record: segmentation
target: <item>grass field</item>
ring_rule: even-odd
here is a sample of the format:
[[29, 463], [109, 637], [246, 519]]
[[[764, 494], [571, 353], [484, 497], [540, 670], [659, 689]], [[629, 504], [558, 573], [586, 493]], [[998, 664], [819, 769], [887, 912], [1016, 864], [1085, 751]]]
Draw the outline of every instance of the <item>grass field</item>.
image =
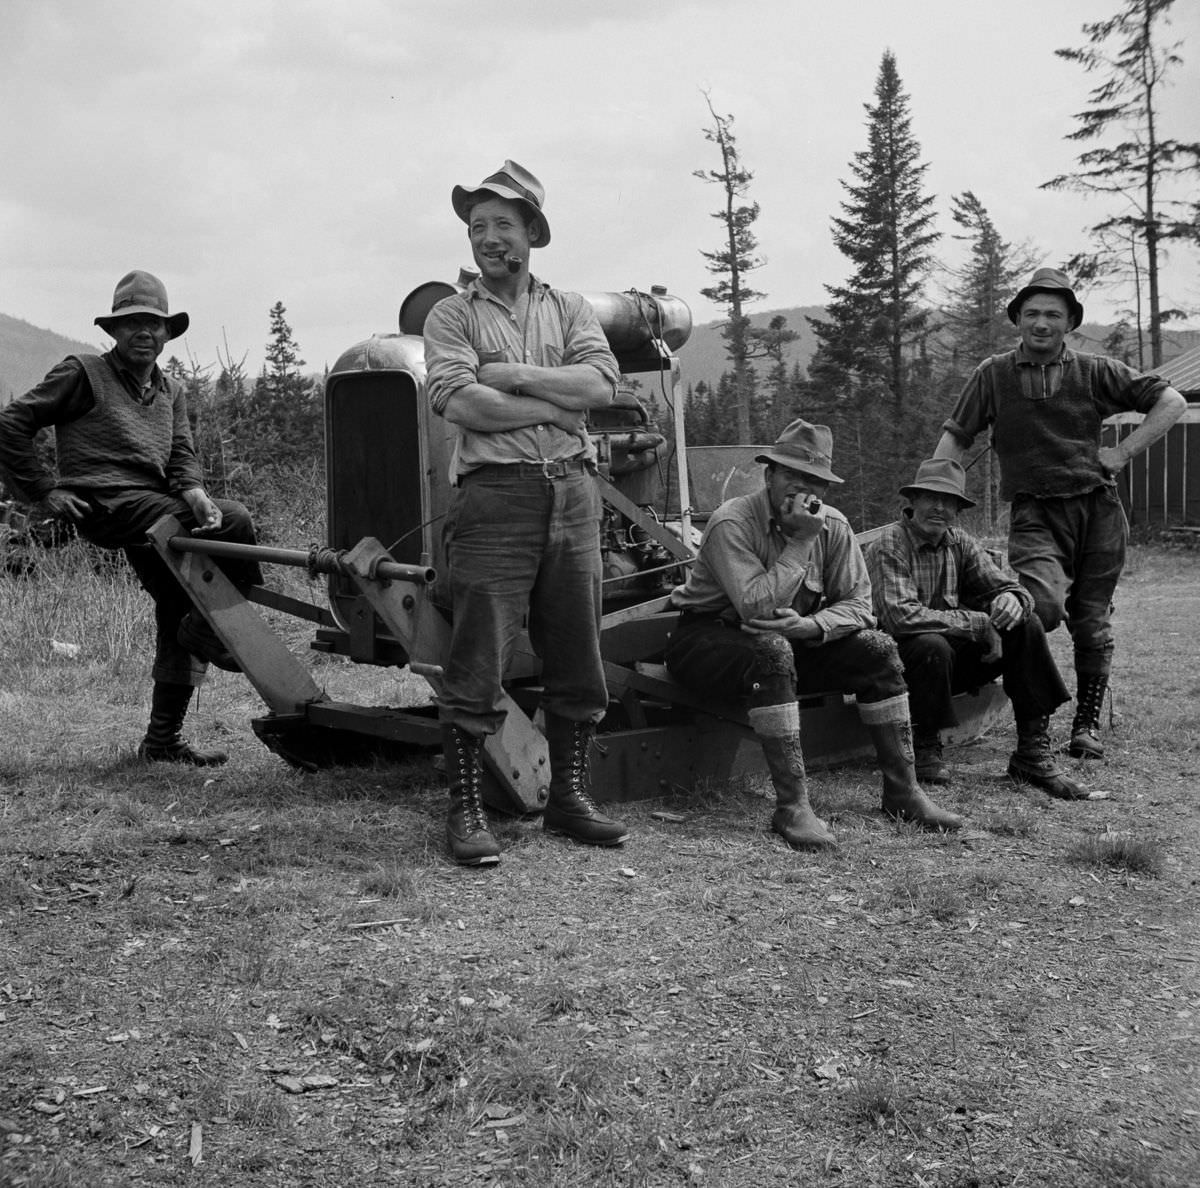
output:
[[[428, 763], [300, 774], [256, 743], [247, 722], [262, 710], [242, 677], [217, 672], [188, 723], [195, 741], [231, 751], [228, 767], [193, 771], [135, 761], [148, 695], [149, 606], [127, 580], [78, 546], [49, 558], [36, 578], [0, 578], [0, 1184], [33, 1186], [556, 1185], [1124, 1186], [1150, 1188], [1200, 1185], [1200, 805], [1199, 555], [1137, 548], [1117, 597], [1118, 654], [1108, 759], [1081, 774], [1105, 799], [1072, 805], [1013, 787], [1003, 778], [1011, 727], [950, 754], [958, 776], [941, 800], [970, 819], [960, 836], [924, 836], [877, 815], [878, 776], [865, 766], [818, 774], [814, 789], [841, 842], [836, 853], [798, 855], [765, 830], [771, 808], [763, 781], [626, 807], [634, 837], [620, 852], [576, 848], [523, 819], [498, 824], [505, 859], [493, 872], [457, 869], [443, 856], [443, 793]], [[413, 679], [309, 654], [315, 678], [337, 695], [375, 705], [420, 694]], [[304, 628], [289, 626], [290, 642], [304, 655]]]

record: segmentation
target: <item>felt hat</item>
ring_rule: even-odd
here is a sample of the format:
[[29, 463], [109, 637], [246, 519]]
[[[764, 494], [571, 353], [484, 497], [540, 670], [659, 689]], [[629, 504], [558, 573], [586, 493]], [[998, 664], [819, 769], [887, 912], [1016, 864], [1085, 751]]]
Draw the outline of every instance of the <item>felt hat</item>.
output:
[[845, 482], [831, 471], [833, 434], [827, 426], [810, 424], [800, 418], [789, 424], [781, 433], [774, 445], [755, 457], [755, 462], [774, 463], [808, 474], [825, 482], [839, 484]]
[[957, 497], [960, 503], [960, 510], [976, 506], [975, 502], [965, 495], [966, 481], [966, 473], [959, 463], [950, 458], [931, 458], [920, 463], [914, 480], [909, 484], [898, 489], [900, 494], [911, 498], [914, 492], [921, 491], [951, 494]]
[[1045, 267], [1036, 270], [1030, 280], [1009, 303], [1006, 308], [1009, 319], [1014, 325], [1018, 324], [1021, 306], [1030, 294], [1037, 292], [1042, 292], [1062, 297], [1067, 303], [1072, 322], [1070, 329], [1074, 330], [1082, 323], [1084, 312], [1083, 307], [1076, 297], [1065, 274], [1057, 269]]
[[157, 315], [165, 320], [171, 340], [186, 332], [190, 321], [187, 313], [180, 312], [170, 316], [166, 288], [158, 278], [145, 271], [135, 270], [128, 273], [118, 282], [114, 292], [111, 314], [97, 316], [93, 323], [107, 331], [112, 323], [124, 317], [142, 314]]
[[471, 188], [456, 185], [452, 191], [451, 200], [455, 212], [464, 223], [469, 223], [469, 207], [471, 198], [483, 190], [502, 198], [518, 202], [541, 221], [542, 235], [532, 247], [544, 247], [551, 241], [550, 229], [542, 209], [545, 195], [544, 187], [534, 175], [509, 158], [499, 170], [485, 178], [477, 187]]

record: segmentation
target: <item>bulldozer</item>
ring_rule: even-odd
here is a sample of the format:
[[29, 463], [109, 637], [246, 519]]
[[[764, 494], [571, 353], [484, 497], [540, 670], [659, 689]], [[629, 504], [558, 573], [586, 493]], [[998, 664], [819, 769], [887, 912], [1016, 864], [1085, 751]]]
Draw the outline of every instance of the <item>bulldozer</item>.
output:
[[[324, 392], [327, 534], [324, 546], [295, 549], [229, 544], [188, 535], [171, 516], [154, 525], [149, 539], [236, 660], [268, 709], [251, 726], [263, 744], [295, 766], [311, 769], [363, 760], [379, 753], [436, 752], [441, 742], [435, 706], [365, 706], [334, 700], [256, 609], [264, 606], [312, 623], [311, 649], [362, 664], [409, 668], [437, 693], [449, 639], [449, 613], [437, 596], [438, 573], [445, 568], [440, 527], [450, 502], [449, 465], [454, 428], [432, 413], [425, 392], [423, 324], [434, 303], [462, 288], [472, 278], [465, 269], [455, 282], [427, 281], [401, 302], [397, 332], [374, 334], [343, 351], [328, 376]], [[753, 459], [762, 446], [688, 447], [679, 350], [692, 334], [692, 311], [663, 285], [646, 290], [586, 293], [621, 368], [622, 384], [612, 405], [589, 414], [589, 432], [597, 448], [604, 595], [601, 643], [610, 700], [591, 759], [593, 793], [602, 802], [656, 798], [762, 771], [763, 757], [741, 707], [675, 685], [661, 661], [675, 616], [668, 596], [697, 554], [703, 520], [726, 498], [752, 490], [762, 479]], [[524, 636], [516, 647], [504, 679], [505, 723], [485, 744], [484, 796], [494, 808], [520, 814], [541, 812], [548, 800], [549, 760], [538, 714], [540, 662]], [[812, 768], [865, 756], [871, 749], [855, 709], [839, 693], [801, 701], [806, 758]], [[221, 557], [252, 556], [261, 563], [304, 568], [325, 580], [326, 605], [303, 601], [266, 585], [242, 594], [226, 579], [218, 563]], [[993, 686], [965, 699], [958, 735], [969, 737], [998, 710], [1003, 695]]]

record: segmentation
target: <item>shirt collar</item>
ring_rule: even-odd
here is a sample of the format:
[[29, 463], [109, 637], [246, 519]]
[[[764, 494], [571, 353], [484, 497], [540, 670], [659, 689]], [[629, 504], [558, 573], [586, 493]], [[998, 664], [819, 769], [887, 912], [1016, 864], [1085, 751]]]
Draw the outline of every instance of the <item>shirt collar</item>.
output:
[[1023, 341], [1019, 341], [1016, 349], [1016, 361], [1018, 365], [1037, 366], [1067, 364], [1073, 357], [1073, 352], [1064, 343], [1060, 349], [1059, 356], [1043, 365], [1029, 356]]
[[[480, 278], [476, 277], [471, 280], [466, 287], [463, 294], [470, 299], [496, 301], [503, 304], [500, 298], [482, 285]], [[536, 291], [540, 293], [547, 292], [550, 286], [530, 273], [529, 284], [530, 293]]]
[[148, 403], [157, 395], [167, 390], [166, 377], [156, 363], [153, 367], [148, 385], [144, 388], [124, 362], [116, 349], [114, 347], [103, 356], [112, 367], [128, 390], [144, 403]]

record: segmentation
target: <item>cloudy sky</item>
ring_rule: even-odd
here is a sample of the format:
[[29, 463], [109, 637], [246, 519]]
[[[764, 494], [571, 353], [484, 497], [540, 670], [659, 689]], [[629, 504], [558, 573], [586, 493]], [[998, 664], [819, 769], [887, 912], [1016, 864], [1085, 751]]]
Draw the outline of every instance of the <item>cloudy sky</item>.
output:
[[[563, 287], [590, 290], [666, 287], [689, 302], [698, 323], [720, 315], [699, 293], [711, 281], [698, 250], [718, 247], [720, 190], [695, 179], [693, 170], [718, 167], [704, 96], [735, 119], [735, 133], [762, 212], [755, 229], [766, 264], [751, 280], [769, 295], [761, 309], [819, 302], [848, 272], [828, 233], [852, 155], [866, 146], [865, 117], [884, 50], [894, 52], [946, 238], [950, 195], [973, 190], [1009, 241], [1029, 241], [1052, 260], [1087, 246], [1084, 228], [1108, 212], [1097, 202], [1038, 190], [1039, 183], [1069, 168], [1078, 147], [1065, 140], [1094, 80], [1052, 50], [1083, 44], [1082, 24], [1112, 16], [1122, 0], [756, 0], [609, 0], [595, 4], [571, 0], [169, 0], [3, 0], [0, 35], [0, 311], [86, 341], [106, 342], [91, 320], [109, 308], [114, 282], [131, 266], [157, 272], [193, 323], [182, 347], [203, 363], [228, 350], [257, 370], [268, 333], [268, 309], [282, 299], [309, 368], [318, 369], [373, 332], [393, 332], [402, 297], [424, 281], [453, 279], [471, 256], [448, 197], [454, 183], [475, 184], [512, 156], [543, 178], [554, 240], [534, 261], [539, 275]], [[1163, 103], [1163, 133], [1193, 140], [1200, 103], [1200, 3], [1179, 0], [1170, 31], [1186, 59]], [[1183, 257], [1165, 278], [1164, 303], [1200, 308], [1196, 259]]]

